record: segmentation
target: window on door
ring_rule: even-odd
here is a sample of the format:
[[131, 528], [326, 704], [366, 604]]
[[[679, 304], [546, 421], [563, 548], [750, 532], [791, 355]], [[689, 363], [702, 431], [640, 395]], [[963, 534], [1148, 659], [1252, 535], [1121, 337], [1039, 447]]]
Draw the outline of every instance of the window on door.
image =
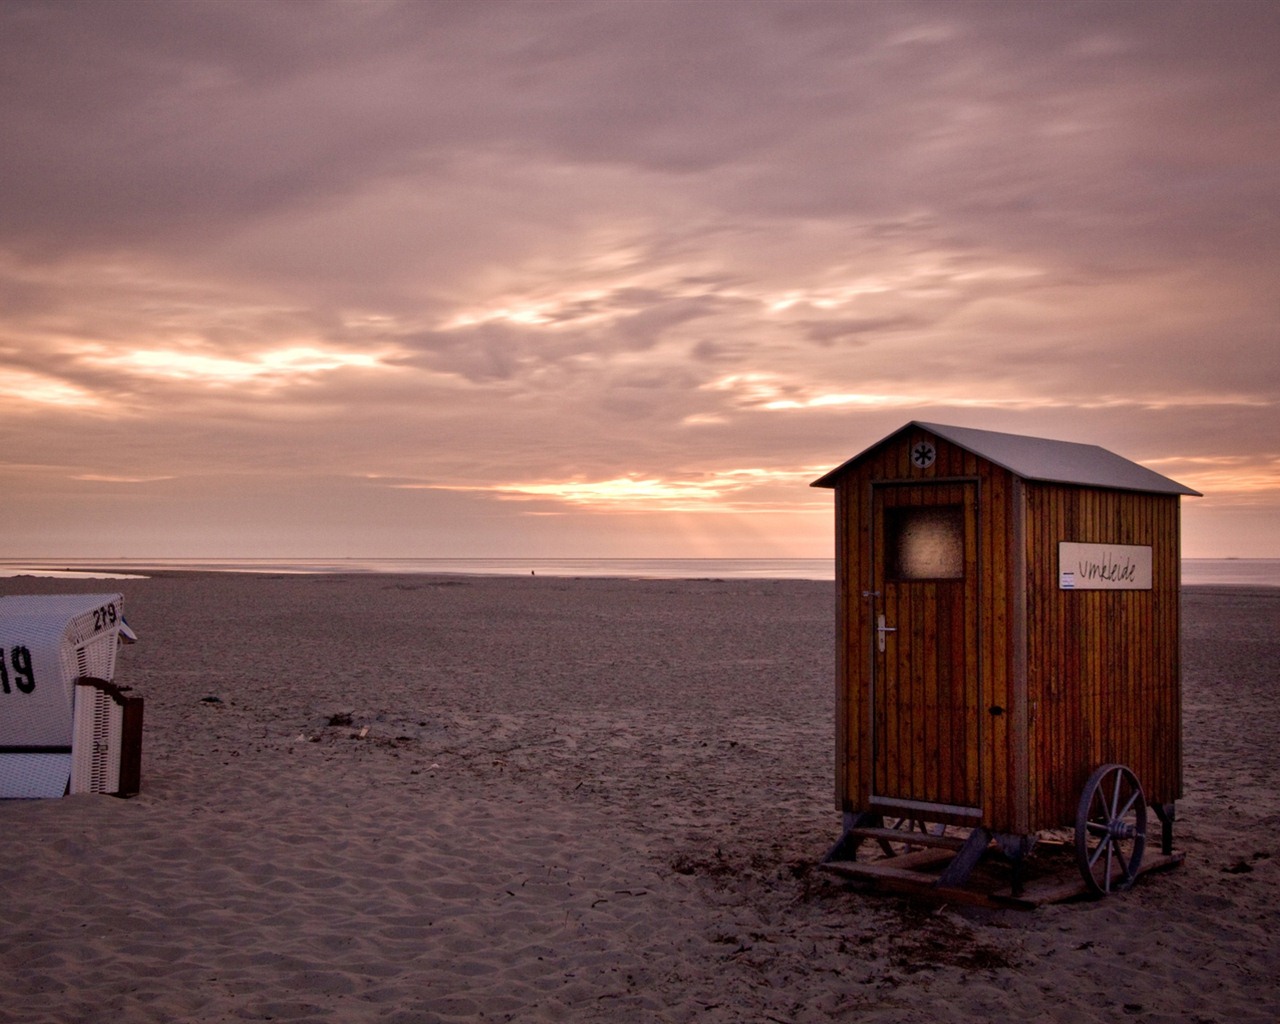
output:
[[942, 506], [904, 506], [885, 509], [886, 575], [891, 579], [907, 581], [914, 580], [959, 579], [964, 576], [964, 526], [963, 505], [946, 505]]

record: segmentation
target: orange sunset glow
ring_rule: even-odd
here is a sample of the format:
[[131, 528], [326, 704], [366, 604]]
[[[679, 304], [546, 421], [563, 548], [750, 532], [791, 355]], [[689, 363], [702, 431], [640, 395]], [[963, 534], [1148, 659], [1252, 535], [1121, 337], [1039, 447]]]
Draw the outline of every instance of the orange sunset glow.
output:
[[826, 557], [832, 552], [830, 495], [807, 484], [912, 419], [1098, 444], [1205, 493], [1182, 504], [1187, 557], [1280, 557], [1280, 305], [1276, 213], [1280, 206], [1280, 93], [1273, 68], [1280, 8], [1264, 3], [565, 3], [12, 3], [1, 6], [0, 425], [6, 557]]

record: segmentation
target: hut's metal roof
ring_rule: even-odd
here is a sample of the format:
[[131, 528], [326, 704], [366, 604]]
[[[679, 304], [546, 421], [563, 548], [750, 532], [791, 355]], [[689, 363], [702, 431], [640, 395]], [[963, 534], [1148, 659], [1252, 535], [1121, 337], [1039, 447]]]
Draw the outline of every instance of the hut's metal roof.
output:
[[811, 486], [834, 487], [837, 479], [872, 451], [910, 429], [923, 430], [952, 443], [1027, 480], [1142, 492], [1200, 496], [1198, 492], [1099, 446], [968, 428], [913, 421], [815, 481]]

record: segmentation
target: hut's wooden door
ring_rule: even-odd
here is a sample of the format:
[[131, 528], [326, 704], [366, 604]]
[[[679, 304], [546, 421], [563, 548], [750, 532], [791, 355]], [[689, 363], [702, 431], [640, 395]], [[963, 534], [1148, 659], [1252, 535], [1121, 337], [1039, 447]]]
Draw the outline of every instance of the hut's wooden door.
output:
[[883, 484], [872, 487], [873, 536], [871, 600], [873, 805], [925, 818], [930, 814], [963, 819], [980, 815], [978, 624], [978, 515], [976, 483], [967, 482], [927, 484]]

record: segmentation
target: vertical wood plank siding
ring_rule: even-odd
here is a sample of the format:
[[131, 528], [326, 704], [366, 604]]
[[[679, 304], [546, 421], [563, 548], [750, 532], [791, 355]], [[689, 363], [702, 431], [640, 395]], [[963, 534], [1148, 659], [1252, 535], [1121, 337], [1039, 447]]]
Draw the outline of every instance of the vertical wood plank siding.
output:
[[[1180, 798], [1182, 790], [1178, 611], [1179, 571], [1179, 509], [1177, 496], [1120, 492], [1028, 483], [1027, 491], [1028, 629], [1027, 688], [1029, 705], [1028, 742], [1032, 757], [1031, 798], [1033, 819], [1042, 824], [1070, 820], [1081, 788], [1094, 766], [1109, 762], [1124, 763], [1135, 771], [1150, 801], [1168, 803]], [[1058, 589], [1058, 541], [1149, 545], [1152, 549], [1153, 588], [1148, 591], [1066, 591]]]
[[850, 659], [857, 657], [858, 649], [850, 617], [855, 604], [850, 599], [850, 588], [856, 588], [859, 554], [850, 544], [847, 524], [856, 514], [847, 489], [841, 486], [835, 490], [835, 541], [836, 599], [835, 700], [836, 721], [835, 736], [835, 802], [838, 809], [843, 809], [850, 786], [850, 777], [859, 775], [858, 729], [849, 726], [857, 712], [857, 702], [850, 684], [857, 674], [850, 669]]
[[[836, 800], [842, 810], [867, 810], [875, 788], [873, 736], [896, 747], [879, 764], [903, 791], [927, 794], [965, 791], [982, 810], [981, 824], [995, 831], [1025, 834], [1072, 823], [1082, 785], [1097, 764], [1125, 763], [1136, 772], [1151, 802], [1170, 803], [1182, 794], [1179, 652], [1179, 502], [1174, 495], [1133, 493], [1019, 480], [1003, 468], [923, 431], [870, 451], [835, 482], [837, 523]], [[938, 692], [910, 694], [914, 707], [931, 709], [922, 725], [885, 702], [877, 714], [871, 698], [875, 653], [874, 604], [862, 594], [873, 589], [872, 562], [875, 523], [872, 508], [877, 486], [977, 481], [977, 523], [966, 520], [966, 570], [981, 582], [963, 602], [963, 612], [948, 611], [935, 622], [922, 621], [908, 601], [881, 611], [917, 641], [943, 630], [941, 643], [912, 645], [951, 661], [929, 666]], [[1149, 545], [1153, 552], [1152, 591], [1059, 590], [1059, 541]], [[934, 465], [922, 470], [910, 462], [911, 443], [926, 435], [938, 449]], [[893, 501], [917, 501], [924, 489], [912, 486]], [[923, 727], [928, 761], [912, 755]], [[895, 663], [903, 679], [912, 678], [907, 665]], [[977, 738], [966, 746], [956, 740], [961, 734]]]

